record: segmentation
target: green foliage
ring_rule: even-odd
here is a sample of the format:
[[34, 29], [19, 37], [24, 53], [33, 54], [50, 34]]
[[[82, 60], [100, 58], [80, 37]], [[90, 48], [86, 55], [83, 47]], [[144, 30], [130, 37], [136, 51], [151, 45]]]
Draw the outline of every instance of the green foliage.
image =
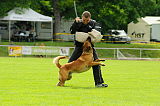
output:
[[108, 29], [122, 29], [127, 30], [127, 24], [132, 21], [136, 22], [137, 20], [137, 18], [152, 14], [154, 10], [155, 6], [155, 2], [152, 0], [106, 0], [108, 1], [100, 0], [87, 0], [87, 2], [84, 0], [78, 0], [77, 3], [77, 9], [80, 16], [82, 12], [86, 10], [90, 11], [92, 14], [92, 18], [96, 20], [101, 23], [103, 30], [104, 34]]
[[121, 7], [117, 5], [113, 5], [110, 3], [106, 3], [102, 8], [100, 11], [99, 16], [98, 14], [98, 19], [102, 20], [101, 23], [102, 21], [102, 26], [105, 26], [103, 31], [105, 32], [109, 29], [122, 29], [120, 28], [124, 29], [123, 28], [122, 26], [127, 25], [127, 21], [125, 21], [129, 18], [127, 18], [127, 14], [126, 14], [124, 9], [120, 8]]
[[51, 4], [51, 1], [46, 0], [48, 1], [45, 0], [46, 1], [41, 0], [43, 1], [39, 1], [37, 4], [37, 7], [35, 7], [35, 10], [40, 13], [44, 15], [51, 16], [53, 16], [53, 8]]
[[62, 11], [67, 11], [65, 9], [71, 6], [72, 4], [73, 6], [73, 0], [67, 0], [63, 1], [65, 0], [60, 0], [59, 3], [61, 10]]
[[[91, 12], [92, 16], [92, 18], [99, 22], [102, 26], [103, 33], [106, 33], [108, 29], [122, 29], [127, 30], [127, 24], [131, 22], [132, 21], [137, 22], [137, 18], [142, 17], [149, 15], [158, 16], [160, 15], [160, 0], [105, 0], [107, 1], [101, 0], [75, 0], [76, 2], [78, 16], [81, 17], [82, 12], [87, 10]], [[39, 12], [42, 14], [54, 17], [54, 13], [58, 14], [53, 11], [54, 9], [55, 8], [59, 9], [58, 11], [60, 15], [59, 19], [63, 17], [69, 19], [74, 19], [75, 17], [74, 4], [74, 0], [12, 0], [2, 0], [0, 4], [1, 9], [0, 10], [0, 16], [4, 16], [7, 12], [15, 7], [19, 7], [26, 8], [30, 7]], [[57, 2], [57, 7], [54, 6], [55, 2]], [[57, 17], [54, 19], [57, 20]]]
[[2, 17], [8, 14], [6, 13], [16, 7], [27, 8], [28, 8], [32, 5], [35, 5], [36, 4], [38, 0], [2, 0], [0, 3], [0, 8], [1, 6], [0, 13], [0, 17]]

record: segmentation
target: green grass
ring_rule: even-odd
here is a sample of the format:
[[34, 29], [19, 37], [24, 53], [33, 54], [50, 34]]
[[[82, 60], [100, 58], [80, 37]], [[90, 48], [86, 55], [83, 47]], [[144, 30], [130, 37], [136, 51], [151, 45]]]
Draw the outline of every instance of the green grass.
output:
[[[52, 58], [24, 58], [20, 57], [16, 58], [10, 57], [0, 57], [0, 106], [56, 106], [54, 105], [61, 106], [160, 106], [160, 98], [159, 94], [160, 90], [160, 71], [159, 73], [160, 65], [159, 67], [160, 61], [142, 61], [120, 60], [108, 60], [104, 63], [108, 66], [102, 67], [103, 77], [105, 81], [110, 86], [107, 88], [95, 88], [93, 79], [92, 70], [90, 70], [84, 73], [78, 74], [73, 74], [72, 80], [66, 82], [66, 87], [57, 87], [56, 85], [58, 81], [58, 69], [52, 63]], [[67, 60], [60, 60], [61, 64], [67, 63]]]

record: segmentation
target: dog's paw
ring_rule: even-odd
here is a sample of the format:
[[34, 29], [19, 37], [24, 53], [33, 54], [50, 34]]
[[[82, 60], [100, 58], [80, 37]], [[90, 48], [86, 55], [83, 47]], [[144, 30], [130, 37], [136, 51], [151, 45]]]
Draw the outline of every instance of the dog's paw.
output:
[[95, 62], [105, 61], [105, 59], [96, 59]]
[[58, 82], [57, 86], [63, 87], [65, 85], [63, 84], [59, 82]]
[[101, 59], [100, 61], [105, 61], [105, 59]]
[[101, 63], [101, 66], [105, 66], [105, 64], [103, 63]]

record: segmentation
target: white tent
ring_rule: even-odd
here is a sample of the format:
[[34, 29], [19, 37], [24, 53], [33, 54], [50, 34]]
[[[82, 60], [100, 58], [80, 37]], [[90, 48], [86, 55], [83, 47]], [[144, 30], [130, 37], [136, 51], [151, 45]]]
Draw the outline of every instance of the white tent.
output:
[[[29, 8], [29, 9], [22, 8], [24, 9], [20, 8], [16, 8], [8, 12], [8, 16], [6, 16], [2, 18], [0, 18], [0, 20], [8, 20], [9, 22], [9, 40], [10, 42], [10, 37], [11, 37], [10, 33], [11, 21], [26, 21], [41, 22], [51, 22], [52, 24], [52, 17], [46, 16], [43, 15], [36, 12]], [[53, 28], [51, 23], [51, 33], [52, 31], [51, 35], [53, 32]]]
[[143, 20], [150, 25], [155, 24], [160, 24], [160, 17], [154, 16], [147, 16], [141, 19]]
[[156, 16], [145, 16], [147, 17], [138, 18], [138, 22], [136, 23], [131, 22], [131, 23], [128, 24], [128, 34], [132, 39], [133, 40], [139, 42], [149, 42], [154, 40], [156, 41], [160, 41], [160, 17]]

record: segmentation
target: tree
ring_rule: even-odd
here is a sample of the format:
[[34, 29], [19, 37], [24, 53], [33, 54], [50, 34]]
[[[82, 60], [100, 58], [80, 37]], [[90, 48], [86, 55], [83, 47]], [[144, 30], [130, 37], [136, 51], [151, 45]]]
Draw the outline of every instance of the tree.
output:
[[73, 3], [73, 0], [64, 0], [66, 1], [62, 0], [52, 0], [52, 4], [54, 16], [54, 33], [57, 33], [61, 31], [59, 31], [60, 29], [60, 22], [63, 15], [64, 17], [64, 13], [68, 10], [66, 10], [69, 6], [70, 8], [71, 3]]
[[36, 4], [38, 0], [1, 0], [0, 5], [1, 9], [0, 10], [0, 17], [2, 17], [8, 14], [6, 13], [16, 7], [27, 8], [28, 8], [32, 5], [34, 4], [35, 5]]
[[60, 29], [60, 22], [61, 18], [60, 13], [60, 9], [59, 0], [52, 0], [52, 4], [54, 15], [54, 31], [52, 32], [57, 33], [58, 33]]
[[152, 6], [152, 12], [150, 11], [148, 11], [148, 14], [151, 15], [156, 16], [160, 16], [160, 0], [153, 0], [154, 6], [153, 8]]
[[[92, 15], [92, 18], [101, 23], [103, 30], [104, 34], [109, 29], [122, 29], [127, 30], [127, 24], [132, 21], [136, 22], [138, 18], [143, 17], [147, 15], [159, 16], [160, 14], [160, 0], [86, 0], [75, 0], [76, 1], [78, 16], [81, 16], [82, 12], [86, 10], [90, 11]], [[73, 2], [74, 0], [1, 0], [0, 6], [1, 6], [0, 12], [0, 16], [4, 16], [7, 12], [15, 7], [19, 7], [26, 8], [31, 7], [35, 10], [45, 15], [53, 16], [54, 20], [54, 33], [58, 33], [60, 28], [60, 22], [62, 17], [69, 19], [70, 18], [74, 19], [76, 17], [75, 15]]]
[[154, 0], [105, 0], [107, 1], [101, 0], [87, 0], [87, 2], [84, 0], [80, 0], [76, 3], [78, 3], [78, 11], [83, 12], [81, 11], [87, 10], [91, 12], [92, 14], [92, 18], [97, 20], [98, 21], [102, 24], [103, 31], [104, 33], [107, 32], [108, 29], [122, 29], [127, 30], [127, 24], [132, 21], [136, 22], [137, 20], [137, 18], [143, 17], [149, 14], [149, 13], [153, 13], [155, 6]]
[[80, 0], [76, 3], [78, 4], [77, 8], [79, 13], [81, 13], [86, 10], [90, 11], [92, 15], [92, 18], [99, 22], [102, 26], [103, 29], [102, 29], [104, 33], [109, 29], [116, 29], [123, 28], [123, 25], [127, 24], [127, 21], [126, 21], [128, 18], [124, 8], [122, 8], [120, 4], [124, 4], [122, 3], [126, 0], [118, 0], [118, 3], [117, 0], [106, 0], [108, 1], [100, 0], [87, 0], [87, 2], [84, 0]]

